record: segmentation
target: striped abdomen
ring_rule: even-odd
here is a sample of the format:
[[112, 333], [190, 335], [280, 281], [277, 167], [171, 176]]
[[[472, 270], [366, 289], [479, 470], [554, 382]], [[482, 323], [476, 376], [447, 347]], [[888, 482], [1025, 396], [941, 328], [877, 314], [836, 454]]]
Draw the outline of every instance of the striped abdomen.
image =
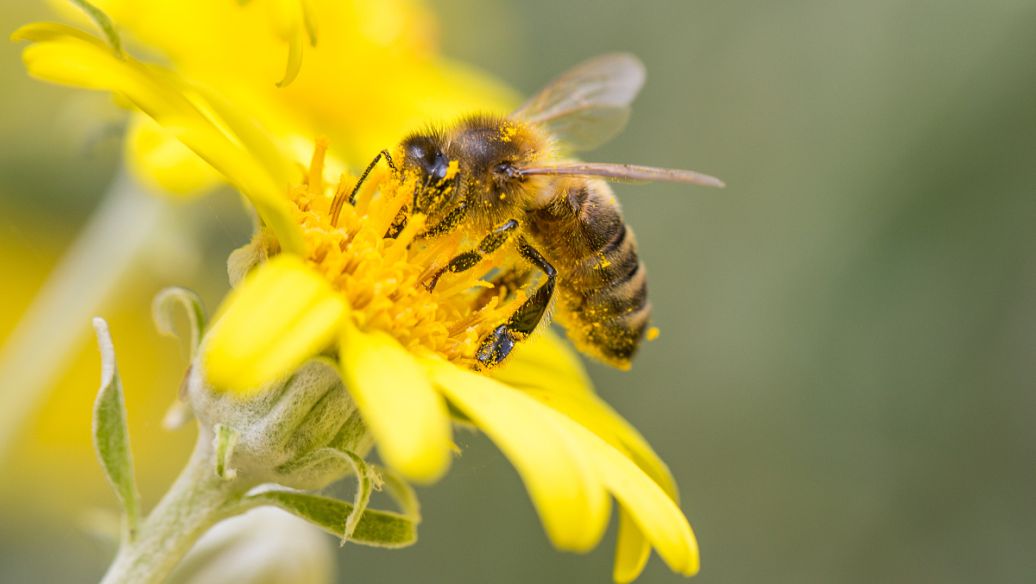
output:
[[650, 315], [645, 270], [638, 257], [634, 235], [623, 219], [620, 209], [607, 183], [597, 180], [572, 179], [555, 182], [557, 193], [547, 206], [529, 213], [527, 231], [558, 272], [558, 320], [566, 327], [569, 336], [581, 350], [616, 367], [627, 369], [645, 333]]

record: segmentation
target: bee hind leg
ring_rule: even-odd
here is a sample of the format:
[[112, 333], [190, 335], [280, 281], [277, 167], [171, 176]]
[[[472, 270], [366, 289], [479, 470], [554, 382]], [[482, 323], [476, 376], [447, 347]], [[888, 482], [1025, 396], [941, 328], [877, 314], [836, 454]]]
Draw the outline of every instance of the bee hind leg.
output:
[[499, 249], [511, 236], [519, 226], [518, 220], [511, 219], [494, 228], [492, 232], [483, 238], [476, 249], [461, 253], [453, 258], [446, 266], [441, 269], [430, 279], [426, 285], [429, 291], [434, 289], [439, 279], [446, 273], [458, 273], [466, 271], [474, 267], [487, 255]]
[[515, 345], [532, 333], [541, 321], [552, 299], [556, 281], [556, 270], [543, 256], [524, 239], [520, 237], [517, 243], [518, 252], [525, 259], [544, 272], [547, 279], [511, 316], [506, 323], [498, 326], [483, 339], [476, 354], [476, 358], [481, 368], [489, 368], [499, 364], [509, 355]]

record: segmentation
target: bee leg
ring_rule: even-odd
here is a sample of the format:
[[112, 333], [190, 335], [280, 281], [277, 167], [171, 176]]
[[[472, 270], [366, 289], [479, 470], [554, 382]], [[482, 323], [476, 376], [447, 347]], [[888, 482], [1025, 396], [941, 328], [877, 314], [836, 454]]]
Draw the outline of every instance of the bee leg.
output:
[[556, 280], [556, 270], [543, 256], [524, 239], [520, 237], [517, 243], [518, 252], [525, 259], [544, 272], [547, 279], [512, 315], [505, 324], [498, 326], [483, 339], [476, 354], [476, 359], [483, 368], [489, 368], [498, 364], [508, 356], [516, 344], [532, 333], [541, 321], [553, 296]]
[[375, 157], [366, 168], [350, 193], [347, 199], [337, 195], [331, 204], [329, 211], [331, 225], [336, 226], [341, 209], [346, 200], [350, 205], [355, 205], [355, 199], [360, 188], [379, 161], [384, 157], [390, 168], [394, 171], [398, 170], [388, 150], [384, 149], [375, 156]]
[[355, 205], [356, 196], [360, 188], [367, 178], [370, 173], [383, 156], [391, 170], [396, 171], [398, 170], [388, 150], [384, 149], [377, 154], [361, 175], [359, 179], [348, 197], [348, 201], [350, 205]]
[[422, 238], [430, 238], [444, 235], [450, 232], [460, 224], [462, 219], [466, 216], [469, 208], [468, 204], [463, 201], [457, 205], [441, 220], [433, 226], [426, 230], [417, 237]]
[[463, 272], [477, 265], [484, 257], [500, 248], [510, 237], [519, 225], [517, 220], [511, 219], [494, 228], [492, 232], [483, 238], [476, 249], [462, 253], [456, 256], [444, 267], [435, 274], [426, 285], [429, 291], [434, 289], [440, 277], [446, 273], [456, 273]]

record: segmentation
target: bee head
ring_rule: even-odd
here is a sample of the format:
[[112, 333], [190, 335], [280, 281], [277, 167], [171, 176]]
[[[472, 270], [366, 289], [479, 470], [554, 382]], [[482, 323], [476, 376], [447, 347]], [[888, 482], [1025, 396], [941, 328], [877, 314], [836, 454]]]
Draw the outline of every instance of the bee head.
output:
[[529, 127], [505, 118], [486, 116], [474, 116], [461, 121], [450, 135], [448, 152], [451, 158], [459, 162], [462, 188], [465, 199], [488, 211], [511, 209], [524, 203], [523, 196], [528, 179], [521, 174], [519, 169], [531, 163], [542, 151], [543, 140]]
[[457, 171], [451, 172], [451, 160], [447, 154], [446, 139], [438, 131], [411, 135], [402, 144], [404, 156], [403, 166], [406, 171], [416, 174], [418, 178], [418, 192], [416, 198], [418, 211], [430, 213], [443, 208], [451, 202], [456, 195]]
[[527, 205], [527, 183], [531, 180], [521, 174], [520, 169], [534, 161], [543, 151], [544, 140], [531, 128], [501, 117], [474, 116], [462, 120], [445, 132], [436, 130], [414, 134], [403, 141], [404, 169], [418, 177], [417, 210], [430, 215], [436, 215], [453, 208], [458, 201], [464, 201], [475, 216], [491, 221], [505, 219], [517, 209]]

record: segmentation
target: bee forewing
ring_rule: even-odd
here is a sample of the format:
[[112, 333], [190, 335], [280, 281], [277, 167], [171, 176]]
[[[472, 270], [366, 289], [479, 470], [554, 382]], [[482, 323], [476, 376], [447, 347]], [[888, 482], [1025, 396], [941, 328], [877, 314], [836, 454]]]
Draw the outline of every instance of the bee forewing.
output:
[[628, 118], [630, 106], [644, 84], [646, 74], [643, 64], [631, 54], [616, 53], [599, 56], [576, 66], [554, 80], [511, 115], [516, 119], [541, 125], [555, 137], [574, 149], [585, 150], [598, 146], [614, 136], [624, 127]]
[[556, 176], [573, 176], [596, 177], [611, 181], [620, 181], [670, 182], [715, 187], [724, 187], [725, 183], [721, 179], [693, 171], [614, 163], [590, 163], [578, 162], [539, 167], [520, 168], [519, 172], [525, 176], [545, 175]]

